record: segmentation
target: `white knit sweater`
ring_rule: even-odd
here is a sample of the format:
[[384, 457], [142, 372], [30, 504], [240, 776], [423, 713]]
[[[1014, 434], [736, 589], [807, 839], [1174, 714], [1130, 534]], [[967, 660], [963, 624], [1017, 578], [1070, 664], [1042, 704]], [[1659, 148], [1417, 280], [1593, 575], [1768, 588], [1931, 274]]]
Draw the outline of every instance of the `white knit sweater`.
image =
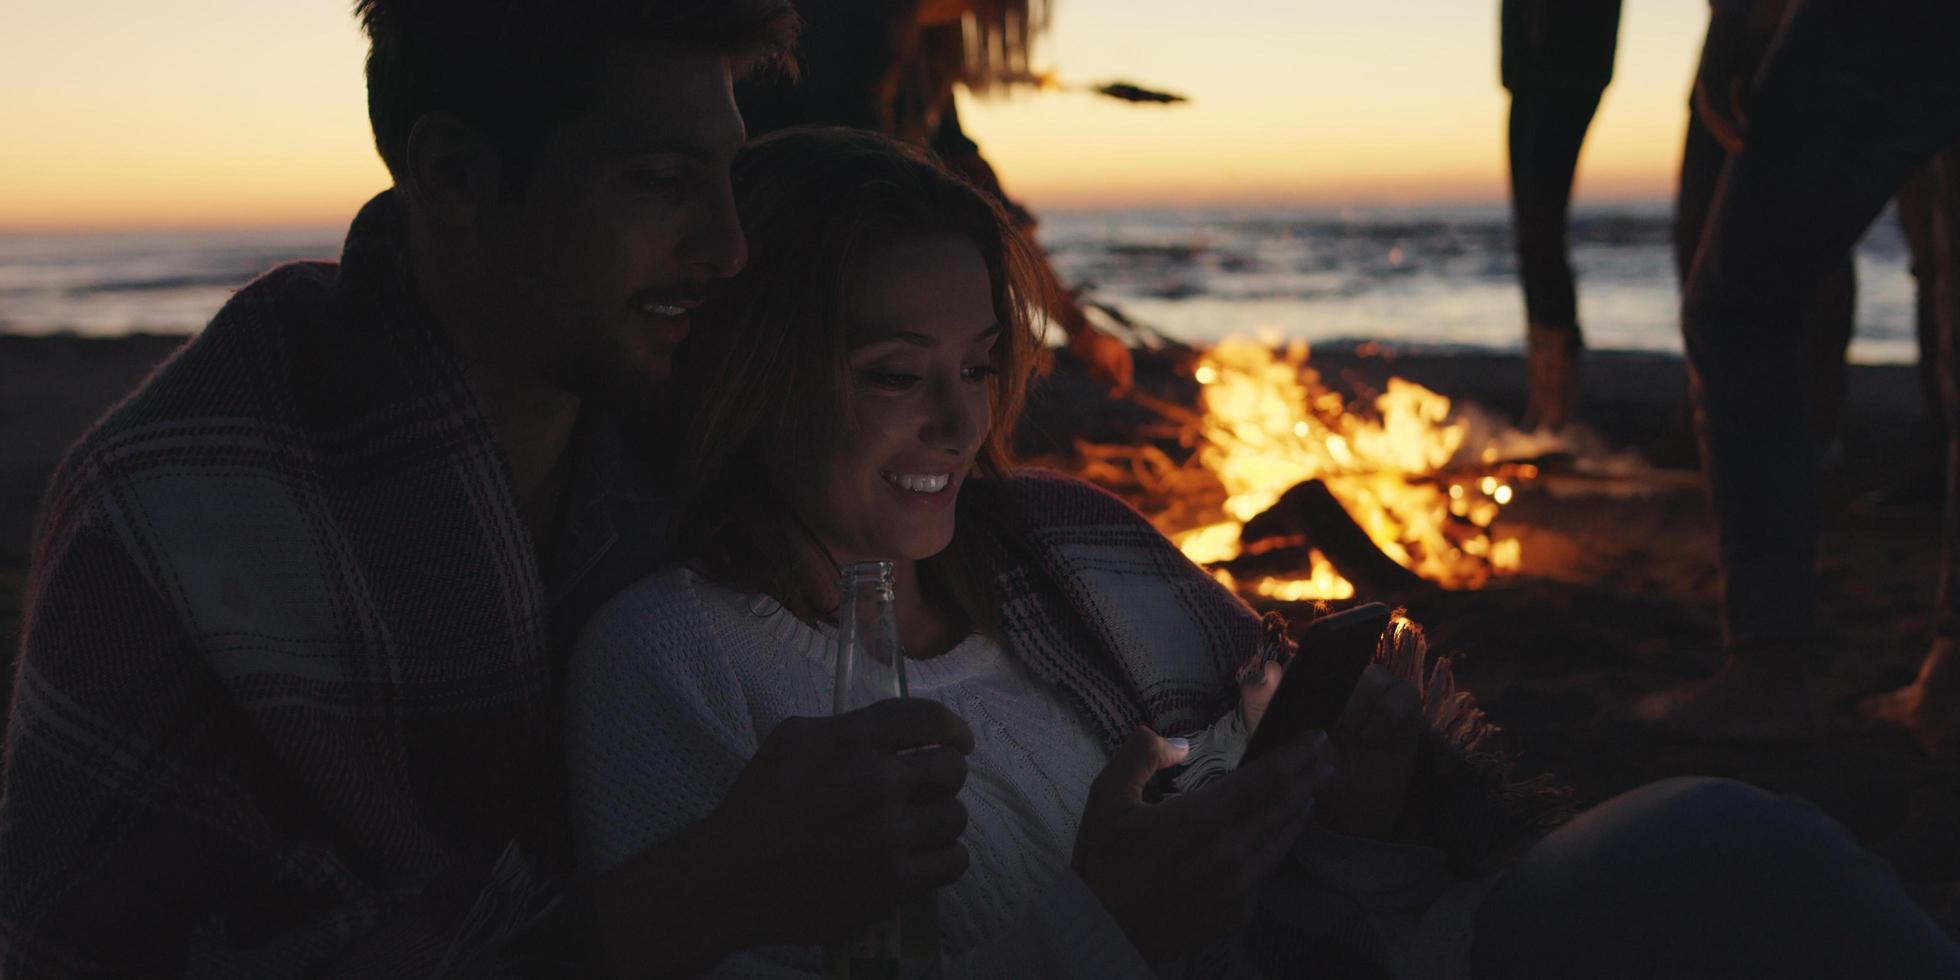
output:
[[[576, 844], [581, 872], [599, 874], [705, 816], [720, 802], [763, 737], [785, 718], [829, 714], [834, 660], [831, 632], [802, 623], [770, 598], [737, 594], [680, 568], [643, 580], [618, 596], [589, 623], [575, 653], [567, 686], [568, 753]], [[942, 656], [908, 663], [911, 693], [942, 702], [970, 723], [976, 742], [962, 799], [971, 818], [964, 836], [972, 867], [941, 898], [941, 924], [949, 977], [1145, 977], [1156, 976], [1069, 866], [1076, 826], [1090, 783], [1106, 761], [1091, 731], [1055, 691], [1031, 677], [997, 644], [975, 635]], [[765, 946], [730, 958], [716, 968], [716, 976], [813, 976], [821, 972], [815, 949]]]

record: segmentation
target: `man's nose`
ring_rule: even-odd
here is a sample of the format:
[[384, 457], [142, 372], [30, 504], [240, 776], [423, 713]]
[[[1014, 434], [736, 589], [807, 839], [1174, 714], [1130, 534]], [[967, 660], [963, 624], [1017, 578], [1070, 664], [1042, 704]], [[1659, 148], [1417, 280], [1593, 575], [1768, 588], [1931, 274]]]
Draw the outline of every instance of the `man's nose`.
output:
[[735, 275], [745, 266], [748, 257], [747, 245], [733, 197], [732, 188], [723, 187], [702, 203], [686, 243], [688, 263], [709, 278], [723, 278]]

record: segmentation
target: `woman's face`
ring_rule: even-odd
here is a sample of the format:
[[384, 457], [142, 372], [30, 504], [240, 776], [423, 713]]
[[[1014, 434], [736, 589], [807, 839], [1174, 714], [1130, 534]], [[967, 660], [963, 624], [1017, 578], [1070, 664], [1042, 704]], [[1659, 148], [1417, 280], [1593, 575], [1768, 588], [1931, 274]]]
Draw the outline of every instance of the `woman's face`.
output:
[[836, 560], [918, 560], [938, 553], [950, 544], [954, 530], [954, 502], [989, 429], [993, 347], [1002, 331], [994, 313], [989, 274], [977, 247], [962, 237], [906, 239], [865, 252], [848, 269], [842, 293], [841, 315], [850, 340], [845, 424], [831, 427], [835, 437], [810, 472], [783, 474], [779, 488]]

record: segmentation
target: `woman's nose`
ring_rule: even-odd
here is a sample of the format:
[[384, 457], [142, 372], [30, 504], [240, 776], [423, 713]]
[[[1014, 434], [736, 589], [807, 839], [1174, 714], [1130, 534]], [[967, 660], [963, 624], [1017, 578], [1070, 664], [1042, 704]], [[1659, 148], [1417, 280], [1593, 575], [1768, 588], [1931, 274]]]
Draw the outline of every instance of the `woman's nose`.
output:
[[984, 423], [985, 405], [976, 404], [962, 379], [935, 385], [931, 417], [926, 434], [927, 441], [933, 448], [956, 454], [962, 454], [968, 451], [976, 441]]

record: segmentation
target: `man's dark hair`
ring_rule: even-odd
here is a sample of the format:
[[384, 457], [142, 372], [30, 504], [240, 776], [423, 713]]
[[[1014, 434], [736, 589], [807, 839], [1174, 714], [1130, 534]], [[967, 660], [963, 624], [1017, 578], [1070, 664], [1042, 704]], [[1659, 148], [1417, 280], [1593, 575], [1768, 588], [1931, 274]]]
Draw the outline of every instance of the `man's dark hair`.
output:
[[621, 39], [657, 41], [713, 51], [731, 59], [740, 75], [763, 68], [792, 69], [790, 55], [799, 22], [789, 0], [355, 0], [354, 10], [371, 42], [367, 66], [369, 112], [377, 148], [390, 172], [400, 177], [412, 128], [427, 112], [449, 112], [482, 128], [520, 171], [545, 133], [572, 110], [597, 77], [595, 52]]

